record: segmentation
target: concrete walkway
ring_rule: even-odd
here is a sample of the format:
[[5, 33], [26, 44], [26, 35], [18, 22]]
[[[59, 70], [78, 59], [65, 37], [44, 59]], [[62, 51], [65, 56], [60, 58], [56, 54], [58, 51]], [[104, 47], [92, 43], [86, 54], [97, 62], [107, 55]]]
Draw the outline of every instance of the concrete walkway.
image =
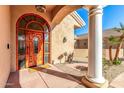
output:
[[124, 88], [124, 72], [119, 75], [114, 79], [112, 81], [110, 84], [111, 87], [116, 88]]
[[[31, 68], [24, 69], [16, 72], [12, 72], [9, 77], [8, 81], [6, 85], [6, 87], [13, 88], [85, 88], [85, 87], [80, 81], [82, 76], [85, 75], [86, 69], [86, 64], [82, 63], [76, 63], [72, 64], [61, 64], [51, 65], [50, 63], [48, 68], [39, 67]], [[83, 66], [85, 71], [81, 71], [80, 66]]]

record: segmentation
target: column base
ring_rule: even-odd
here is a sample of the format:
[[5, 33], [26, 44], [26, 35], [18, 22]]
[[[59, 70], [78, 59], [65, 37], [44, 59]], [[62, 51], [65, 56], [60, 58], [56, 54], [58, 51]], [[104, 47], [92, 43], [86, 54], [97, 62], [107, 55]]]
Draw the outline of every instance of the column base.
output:
[[108, 86], [108, 81], [106, 79], [104, 83], [96, 83], [89, 81], [84, 75], [81, 81], [86, 87], [91, 88], [107, 88]]
[[105, 82], [105, 78], [104, 77], [98, 78], [94, 78], [88, 77], [87, 75], [84, 77], [87, 77], [85, 78], [91, 82], [97, 83], [101, 83], [100, 84]]

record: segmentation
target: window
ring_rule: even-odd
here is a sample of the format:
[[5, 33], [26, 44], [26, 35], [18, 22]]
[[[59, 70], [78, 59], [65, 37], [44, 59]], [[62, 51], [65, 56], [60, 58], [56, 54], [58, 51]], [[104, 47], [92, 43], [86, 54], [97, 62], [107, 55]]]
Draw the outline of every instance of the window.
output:
[[34, 48], [34, 53], [37, 54], [38, 52], [38, 38], [36, 37], [35, 36], [33, 40]]
[[42, 30], [43, 31], [42, 27], [38, 24], [37, 24], [34, 22], [33, 22], [29, 24], [28, 27], [29, 29], [36, 30]]
[[84, 46], [88, 45], [86, 44], [88, 43], [84, 42]]
[[50, 47], [49, 38], [49, 34], [47, 32], [44, 36], [44, 55], [45, 53], [44, 58], [44, 63], [47, 63], [49, 60], [49, 56], [50, 52], [49, 47]]
[[21, 30], [19, 30], [18, 35], [18, 58], [19, 66], [22, 68], [26, 67], [25, 66], [25, 55], [26, 51], [24, 50], [26, 50], [25, 45], [25, 31]]
[[44, 57], [44, 63], [48, 63], [49, 59], [49, 54], [45, 54]]

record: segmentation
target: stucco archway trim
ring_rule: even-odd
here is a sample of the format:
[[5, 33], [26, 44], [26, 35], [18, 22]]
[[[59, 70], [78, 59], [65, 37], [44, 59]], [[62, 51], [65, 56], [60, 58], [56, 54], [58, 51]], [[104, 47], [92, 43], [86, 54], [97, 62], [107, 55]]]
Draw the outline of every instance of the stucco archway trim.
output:
[[82, 8], [82, 5], [74, 5], [72, 6], [68, 5], [64, 5], [66, 6], [61, 6], [61, 7], [54, 15], [52, 19], [52, 28], [53, 28], [62, 21], [64, 17], [71, 13], [80, 8]]

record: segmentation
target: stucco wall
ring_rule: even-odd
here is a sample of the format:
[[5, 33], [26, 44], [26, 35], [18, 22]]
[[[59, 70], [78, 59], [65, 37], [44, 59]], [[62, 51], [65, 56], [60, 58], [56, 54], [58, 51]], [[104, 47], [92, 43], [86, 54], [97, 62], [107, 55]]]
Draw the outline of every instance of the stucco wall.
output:
[[0, 87], [5, 87], [6, 82], [8, 79], [8, 78], [10, 71], [10, 49], [7, 48], [7, 44], [10, 44], [10, 11], [9, 6], [2, 6], [1, 4], [0, 9], [0, 33], [1, 31], [0, 38]]
[[[74, 61], [84, 61], [86, 57], [87, 59], [88, 57], [88, 49], [74, 49]], [[109, 60], [109, 49], [103, 49], [103, 58], [105, 58]], [[120, 58], [124, 56], [124, 49], [121, 49], [119, 53], [119, 56]], [[112, 49], [112, 57], [116, 56], [115, 55], [116, 49]]]
[[75, 52], [74, 57], [81, 58], [81, 57], [84, 58], [88, 58], [88, 49], [74, 49], [74, 54]]
[[87, 49], [88, 47], [88, 39], [84, 39], [82, 40], [76, 40], [75, 45], [75, 49]]
[[[69, 15], [67, 16], [62, 20], [60, 24], [59, 24], [53, 29], [51, 33], [52, 33], [52, 38], [51, 53], [51, 59], [52, 63], [64, 63], [67, 59], [69, 54], [73, 53], [74, 51], [74, 26], [77, 25], [78, 25], [76, 21]], [[63, 42], [63, 39], [66, 38], [66, 42]], [[67, 53], [67, 56], [64, 56], [65, 53]]]
[[37, 14], [41, 16], [47, 20], [50, 25], [51, 25], [51, 21], [50, 23], [51, 19], [51, 16], [49, 12], [45, 13], [41, 13], [36, 11], [36, 10], [34, 5], [29, 6], [31, 5], [16, 5], [18, 6], [14, 5], [16, 6], [11, 6], [11, 21], [12, 19], [11, 24], [11, 38], [12, 44], [11, 42], [12, 46], [11, 45], [12, 49], [12, 52], [11, 63], [12, 61], [11, 66], [11, 71], [15, 71], [16, 69], [16, 23], [19, 17], [23, 15], [23, 14], [32, 13]]
[[[103, 49], [103, 57], [106, 57], [104, 58], [109, 59], [109, 49]], [[123, 57], [124, 55], [124, 49], [120, 49], [119, 56], [119, 57]], [[112, 49], [112, 57], [116, 56], [115, 55], [116, 49]]]

